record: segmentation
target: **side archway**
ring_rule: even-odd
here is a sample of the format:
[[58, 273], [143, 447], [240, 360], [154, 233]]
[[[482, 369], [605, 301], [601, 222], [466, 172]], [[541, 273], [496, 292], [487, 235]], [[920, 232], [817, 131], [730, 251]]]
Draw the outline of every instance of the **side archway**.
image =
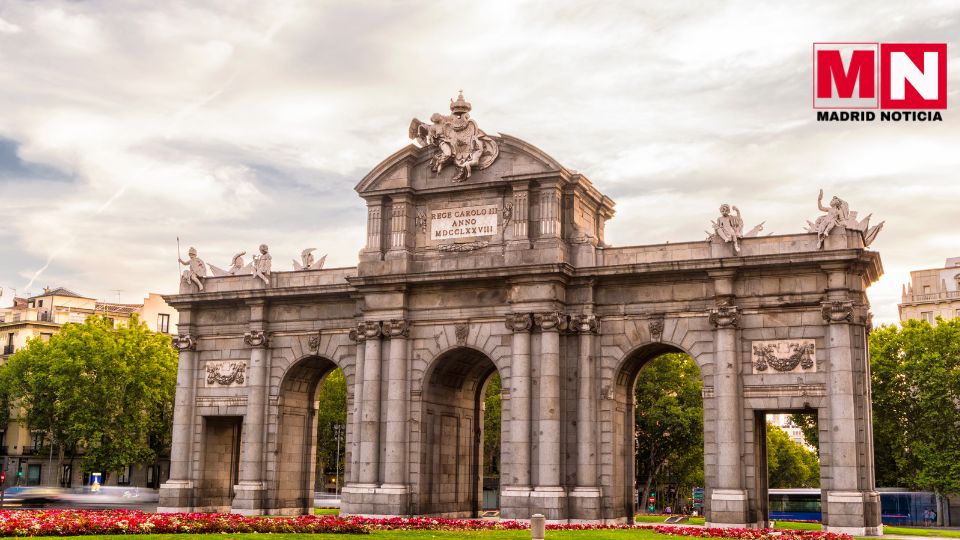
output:
[[[613, 455], [618, 457], [614, 463], [614, 477], [619, 485], [614, 486], [614, 505], [623, 509], [623, 513], [631, 522], [638, 511], [637, 502], [637, 490], [645, 486], [636, 486], [637, 470], [636, 416], [637, 384], [642, 371], [649, 363], [666, 354], [675, 353], [683, 354], [693, 358], [698, 370], [700, 381], [704, 380], [704, 367], [686, 350], [675, 344], [658, 342], [652, 342], [637, 347], [626, 354], [615, 372], [613, 393], [614, 409], [617, 413], [613, 417], [615, 435], [613, 439], [614, 450]], [[708, 422], [704, 419], [704, 432], [708, 429]]]
[[316, 420], [318, 389], [327, 376], [338, 367], [332, 360], [319, 356], [309, 356], [296, 361], [285, 373], [279, 387], [277, 414], [277, 429], [275, 446], [276, 462], [274, 488], [271, 498], [271, 513], [282, 515], [312, 515], [314, 503], [314, 480], [316, 476], [317, 424]]

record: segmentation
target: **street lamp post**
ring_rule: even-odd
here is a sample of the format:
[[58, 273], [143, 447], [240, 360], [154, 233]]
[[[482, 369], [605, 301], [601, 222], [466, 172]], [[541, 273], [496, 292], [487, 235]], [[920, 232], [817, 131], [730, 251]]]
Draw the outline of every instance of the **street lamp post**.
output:
[[337, 498], [339, 498], [340, 482], [339, 476], [340, 464], [340, 453], [341, 439], [345, 426], [342, 424], [334, 424], [333, 428], [335, 437], [337, 444], [336, 456], [335, 491]]

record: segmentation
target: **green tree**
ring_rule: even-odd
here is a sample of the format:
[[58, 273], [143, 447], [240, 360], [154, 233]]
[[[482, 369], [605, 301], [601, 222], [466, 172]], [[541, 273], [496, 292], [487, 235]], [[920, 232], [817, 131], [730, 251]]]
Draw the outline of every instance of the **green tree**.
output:
[[936, 327], [922, 320], [908, 320], [901, 327], [883, 326], [871, 333], [870, 339], [874, 424], [875, 458], [878, 484], [934, 491], [938, 493], [956, 493], [960, 490], [960, 438], [956, 435], [960, 420], [960, 317], [949, 320], [938, 319]]
[[317, 474], [318, 488], [323, 486], [322, 481], [325, 473], [337, 471], [337, 452], [336, 425], [343, 426], [340, 437], [340, 461], [339, 468], [341, 475], [344, 470], [345, 444], [345, 430], [347, 414], [347, 389], [345, 379], [341, 369], [335, 369], [325, 379], [318, 390], [317, 415], [318, 419], [317, 440]]
[[500, 427], [501, 423], [502, 402], [501, 397], [502, 388], [500, 374], [496, 371], [492, 376], [486, 387], [484, 402], [484, 420], [483, 475], [489, 477], [499, 477], [500, 465], [501, 433]]
[[775, 425], [767, 424], [767, 456], [769, 488], [803, 488], [820, 487], [820, 466], [819, 461], [815, 453], [791, 439], [785, 431]]
[[703, 485], [703, 418], [702, 385], [699, 369], [688, 355], [672, 353], [660, 356], [653, 360], [640, 371], [636, 385], [635, 431], [637, 451], [637, 482], [644, 487], [641, 493], [644, 498], [653, 485], [675, 484], [679, 493], [688, 493], [692, 487]]
[[790, 415], [791, 422], [800, 428], [804, 437], [806, 443], [815, 449], [817, 456], [819, 456], [819, 438], [818, 417], [816, 413], [796, 413]]
[[177, 356], [170, 344], [169, 336], [153, 333], [134, 315], [127, 325], [114, 329], [111, 322], [102, 317], [91, 317], [81, 324], [66, 324], [47, 341], [32, 339], [0, 368], [0, 390], [24, 411], [22, 416], [31, 428], [46, 433], [47, 442], [57, 450], [60, 466], [66, 455], [83, 448], [82, 470], [103, 472], [105, 476], [131, 464], [153, 462], [168, 441], [176, 382]]

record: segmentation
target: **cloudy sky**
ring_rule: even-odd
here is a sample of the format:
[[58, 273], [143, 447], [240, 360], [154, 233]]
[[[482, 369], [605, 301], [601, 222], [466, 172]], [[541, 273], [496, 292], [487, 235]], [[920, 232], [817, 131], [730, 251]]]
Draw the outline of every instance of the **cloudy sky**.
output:
[[[895, 321], [901, 286], [911, 269], [940, 266], [947, 256], [960, 256], [960, 60], [955, 42], [960, 34], [960, 5], [955, 2], [619, 2], [571, 2], [64, 2], [0, 2], [0, 281], [5, 306], [13, 296], [55, 285], [105, 299], [138, 302], [148, 292], [172, 292], [178, 284], [177, 235], [210, 263], [226, 267], [233, 252], [267, 242], [280, 268], [307, 246], [329, 253], [328, 266], [352, 266], [363, 243], [364, 207], [352, 188], [369, 169], [405, 144], [408, 120], [442, 111], [462, 87], [481, 128], [524, 138], [588, 177], [617, 203], [617, 216], [608, 224], [608, 241], [620, 245], [701, 240], [721, 201], [739, 205], [749, 227], [762, 220], [774, 234], [798, 233], [817, 214], [817, 189], [846, 198], [853, 209], [888, 223], [873, 247], [881, 252], [886, 274], [869, 292], [879, 322]], [[942, 123], [817, 123], [811, 107], [811, 44], [815, 41], [949, 42], [949, 108]]]

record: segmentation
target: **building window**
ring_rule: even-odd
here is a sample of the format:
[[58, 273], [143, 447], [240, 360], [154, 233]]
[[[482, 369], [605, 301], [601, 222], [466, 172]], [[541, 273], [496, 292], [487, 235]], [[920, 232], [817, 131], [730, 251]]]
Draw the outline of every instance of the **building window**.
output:
[[169, 314], [159, 314], [157, 324], [157, 332], [162, 333], [169, 333], [169, 324], [170, 318]]
[[956, 309], [955, 312], [955, 316], [956, 318], [960, 318], [960, 309]]
[[72, 466], [69, 464], [64, 464], [61, 470], [60, 481], [60, 486], [63, 487], [68, 488], [72, 487]]
[[32, 453], [36, 453], [42, 448], [44, 443], [45, 437], [43, 432], [32, 432], [32, 445], [29, 449]]
[[118, 473], [117, 484], [120, 485], [130, 485], [131, 467], [128, 465], [121, 469]]
[[920, 313], [922, 319], [926, 321], [931, 324], [935, 323], [934, 322], [934, 313], [931, 311], [926, 311]]
[[26, 485], [31, 486], [37, 486], [41, 484], [41, 464], [28, 464], [27, 471]]
[[42, 300], [38, 300], [38, 307], [43, 307], [43, 300], [41, 299]]
[[923, 294], [930, 294], [931, 292], [931, 287], [928, 285], [924, 285], [923, 288]]
[[50, 333], [41, 333], [40, 336], [41, 340], [45, 342], [49, 340], [52, 336], [54, 334]]

